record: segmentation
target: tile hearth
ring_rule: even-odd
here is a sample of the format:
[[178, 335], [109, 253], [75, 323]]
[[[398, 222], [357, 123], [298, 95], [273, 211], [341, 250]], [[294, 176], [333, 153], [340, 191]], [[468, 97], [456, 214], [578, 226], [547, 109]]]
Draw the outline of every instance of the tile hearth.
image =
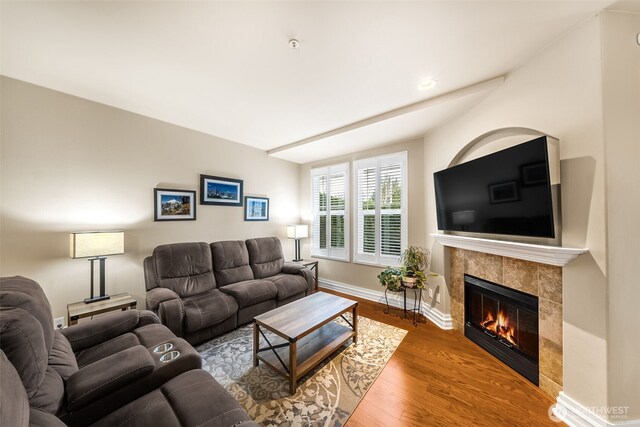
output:
[[450, 281], [451, 313], [454, 329], [460, 333], [464, 333], [464, 273], [536, 296], [539, 300], [539, 357], [540, 389], [554, 399], [562, 389], [562, 354], [563, 350], [562, 333], [562, 268], [550, 265], [450, 247]]

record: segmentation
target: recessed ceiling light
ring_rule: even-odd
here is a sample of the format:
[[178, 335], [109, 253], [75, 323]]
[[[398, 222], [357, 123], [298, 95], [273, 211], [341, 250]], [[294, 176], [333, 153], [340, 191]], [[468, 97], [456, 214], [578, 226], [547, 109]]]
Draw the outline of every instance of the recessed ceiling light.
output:
[[290, 39], [289, 42], [289, 47], [292, 49], [297, 49], [300, 45], [299, 41], [296, 39]]
[[418, 89], [422, 90], [426, 90], [431, 89], [435, 87], [437, 83], [437, 81], [433, 79], [425, 79], [418, 85]]

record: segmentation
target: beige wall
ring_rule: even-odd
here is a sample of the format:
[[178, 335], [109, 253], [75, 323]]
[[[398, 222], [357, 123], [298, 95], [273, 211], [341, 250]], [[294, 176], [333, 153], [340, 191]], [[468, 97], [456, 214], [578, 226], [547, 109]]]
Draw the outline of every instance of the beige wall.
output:
[[[106, 271], [108, 293], [130, 292], [143, 306], [145, 297], [142, 261], [158, 244], [186, 241], [210, 241], [274, 235], [285, 239], [285, 224], [298, 221], [299, 165], [267, 156], [262, 151], [117, 109], [3, 77], [1, 81], [2, 98], [1, 102], [0, 275], [25, 275], [41, 283], [51, 302], [55, 316], [66, 316], [66, 304], [87, 297], [89, 292], [89, 264], [87, 260], [69, 258], [68, 235], [69, 231], [104, 229], [125, 229], [125, 255], [108, 257]], [[244, 194], [270, 197], [270, 222], [243, 222], [243, 208], [197, 205], [197, 221], [153, 222], [153, 187], [199, 190], [199, 173], [244, 179]], [[290, 241], [283, 240], [285, 254], [290, 260], [293, 250]]]
[[[605, 173], [602, 107], [600, 21], [598, 17], [590, 20], [549, 47], [523, 66], [509, 74], [504, 84], [483, 101], [465, 113], [425, 137], [426, 209], [427, 233], [437, 232], [432, 172], [444, 169], [469, 142], [491, 130], [508, 127], [524, 127], [547, 133], [559, 139], [561, 163], [562, 193], [563, 245], [588, 248], [589, 252], [563, 269], [564, 327], [564, 390], [577, 401], [587, 406], [607, 406], [607, 264], [605, 208]], [[448, 262], [443, 248], [428, 237], [428, 244], [434, 251], [433, 269], [445, 274]], [[449, 307], [442, 303], [441, 310], [448, 313]]]
[[604, 12], [603, 17], [603, 87], [607, 206], [608, 266], [609, 276], [608, 355], [609, 363], [608, 374], [609, 406], [629, 406], [629, 419], [640, 419], [640, 319], [638, 312], [640, 301], [640, 288], [637, 277], [636, 265], [640, 254], [640, 224], [638, 220], [640, 209], [640, 169], [637, 164], [640, 157], [640, 48], [635, 39], [640, 29], [640, 13]]
[[[425, 246], [424, 201], [423, 141], [423, 140], [419, 139], [387, 146], [377, 149], [360, 152], [355, 154], [302, 165], [300, 172], [300, 206], [302, 219], [309, 224], [311, 220], [310, 177], [310, 169], [335, 164], [349, 162], [351, 182], [351, 201], [355, 192], [355, 181], [353, 175], [353, 164], [355, 160], [404, 151], [408, 152], [408, 244], [413, 245]], [[319, 265], [322, 279], [326, 279], [342, 283], [378, 291], [384, 290], [380, 287], [377, 276], [383, 270], [381, 268], [350, 262], [344, 262], [322, 259]], [[350, 220], [351, 240], [351, 260], [353, 251], [355, 223], [353, 219], [354, 206], [351, 202], [351, 216]], [[309, 244], [312, 239], [307, 239], [302, 248], [302, 253], [305, 258], [309, 258], [310, 250]]]

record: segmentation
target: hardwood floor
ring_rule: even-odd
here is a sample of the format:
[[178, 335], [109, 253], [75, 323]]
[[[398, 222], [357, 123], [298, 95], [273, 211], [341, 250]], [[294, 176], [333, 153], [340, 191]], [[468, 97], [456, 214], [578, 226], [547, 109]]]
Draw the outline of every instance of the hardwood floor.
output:
[[383, 314], [383, 305], [332, 291], [321, 289], [323, 291], [359, 301], [358, 315], [389, 324], [409, 331], [383, 371], [362, 400], [348, 421], [345, 427], [400, 426], [554, 426], [565, 425], [552, 421], [548, 416], [548, 409], [554, 402], [533, 385], [460, 334], [442, 330], [423, 317], [416, 328], [409, 319], [403, 319], [401, 310], [395, 310], [390, 314]]

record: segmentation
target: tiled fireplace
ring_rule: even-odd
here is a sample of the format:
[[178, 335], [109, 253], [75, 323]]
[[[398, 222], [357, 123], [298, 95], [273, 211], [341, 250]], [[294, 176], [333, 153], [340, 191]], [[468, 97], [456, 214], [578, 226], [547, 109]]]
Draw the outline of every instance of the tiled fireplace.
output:
[[[513, 367], [554, 399], [562, 388], [562, 268], [554, 266], [457, 248], [450, 248], [450, 276], [451, 314], [455, 330], [466, 335], [491, 353]], [[519, 297], [525, 304], [520, 308], [515, 308], [513, 297]], [[467, 304], [465, 318], [465, 295], [475, 300]], [[519, 319], [517, 323], [503, 320], [508, 316]], [[491, 283], [477, 289], [473, 284]], [[501, 289], [505, 297], [499, 302]], [[531, 323], [535, 321], [534, 312], [537, 317], [537, 325]], [[465, 293], [465, 275], [467, 275], [467, 284]], [[516, 360], [519, 352], [522, 360]], [[501, 355], [505, 355], [510, 360], [505, 360]], [[496, 283], [499, 288], [492, 288]]]

